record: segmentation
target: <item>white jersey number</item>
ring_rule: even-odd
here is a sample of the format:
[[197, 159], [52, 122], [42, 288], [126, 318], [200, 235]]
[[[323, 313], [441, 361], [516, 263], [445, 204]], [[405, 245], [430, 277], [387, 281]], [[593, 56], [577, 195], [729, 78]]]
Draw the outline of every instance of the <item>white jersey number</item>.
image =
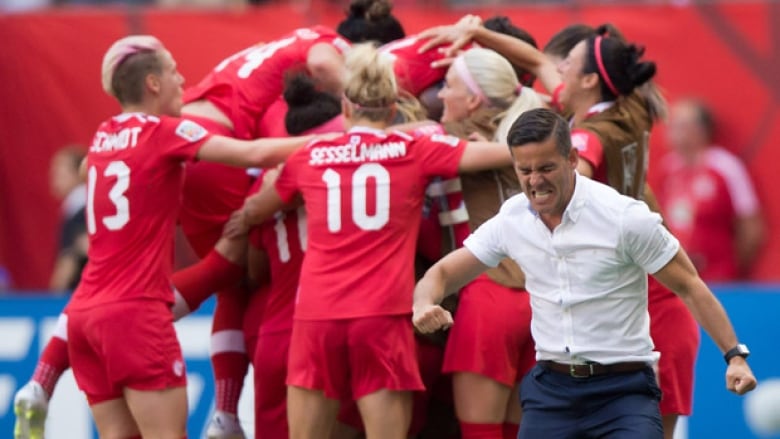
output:
[[[390, 174], [382, 165], [375, 163], [367, 163], [358, 167], [352, 176], [352, 220], [361, 230], [378, 230], [388, 223], [390, 206]], [[327, 184], [327, 204], [328, 228], [330, 232], [338, 232], [342, 229], [341, 206], [341, 177], [335, 170], [327, 169], [322, 176], [322, 180]], [[369, 215], [366, 203], [366, 191], [367, 181], [371, 178], [375, 179], [376, 189], [376, 204], [373, 216]]]
[[[113, 231], [119, 230], [127, 224], [130, 218], [130, 213], [129, 200], [124, 195], [130, 184], [130, 168], [122, 161], [114, 161], [109, 163], [103, 174], [104, 177], [115, 177], [116, 181], [110, 190], [108, 195], [117, 210], [114, 215], [103, 217], [102, 221], [106, 228]], [[95, 190], [97, 182], [97, 169], [92, 165], [88, 171], [87, 221], [88, 234], [94, 234], [96, 231], [96, 221], [94, 209], [94, 202]]]
[[251, 47], [229, 57], [222, 61], [215, 69], [216, 73], [222, 70], [233, 61], [239, 58], [243, 57], [245, 62], [237, 71], [237, 77], [245, 79], [251, 76], [252, 72], [262, 65], [264, 61], [273, 56], [275, 52], [282, 48], [289, 46], [298, 39], [294, 36], [283, 39], [271, 42], [258, 46]]
[[[288, 233], [285, 222], [286, 217], [286, 213], [281, 213], [276, 216], [274, 228], [279, 256], [281, 262], [286, 263], [291, 259], [291, 255], [289, 246]], [[296, 210], [298, 235], [301, 251], [305, 252], [307, 243], [306, 212], [303, 205]]]

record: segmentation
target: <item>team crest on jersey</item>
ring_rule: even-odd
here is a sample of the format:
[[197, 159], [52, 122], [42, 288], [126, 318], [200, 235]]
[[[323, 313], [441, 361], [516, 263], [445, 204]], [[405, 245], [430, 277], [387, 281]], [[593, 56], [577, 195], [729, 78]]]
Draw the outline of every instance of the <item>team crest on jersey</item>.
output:
[[584, 133], [572, 133], [571, 138], [572, 146], [579, 151], [583, 151], [587, 150], [588, 138], [588, 134]]
[[175, 133], [186, 140], [191, 142], [195, 142], [201, 139], [206, 136], [208, 132], [205, 128], [198, 124], [192, 121], [187, 120], [183, 120], [177, 127]]
[[452, 147], [456, 147], [460, 143], [460, 139], [456, 137], [448, 135], [439, 134], [435, 134], [431, 136], [431, 140], [437, 142], [448, 144]]

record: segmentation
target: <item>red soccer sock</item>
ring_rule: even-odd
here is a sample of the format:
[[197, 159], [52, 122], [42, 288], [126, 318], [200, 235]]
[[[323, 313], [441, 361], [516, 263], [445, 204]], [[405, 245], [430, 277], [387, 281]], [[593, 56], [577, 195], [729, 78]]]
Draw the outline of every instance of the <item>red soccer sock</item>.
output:
[[233, 288], [219, 293], [212, 326], [212, 355], [211, 359], [215, 380], [215, 402], [217, 410], [223, 411], [236, 415], [238, 403], [249, 364], [249, 359], [246, 352], [243, 330], [243, 313], [246, 308], [247, 299], [245, 290], [238, 288]]
[[223, 411], [235, 415], [237, 414], [237, 408], [249, 362], [245, 353], [233, 352], [224, 352], [212, 356], [211, 360], [214, 372], [215, 380], [215, 400], [216, 410]]
[[240, 281], [245, 272], [245, 267], [232, 263], [215, 250], [211, 250], [202, 260], [173, 274], [172, 279], [173, 284], [185, 300], [190, 310], [195, 310], [212, 294], [216, 291], [231, 287]]
[[461, 421], [460, 424], [462, 439], [503, 439], [503, 431], [502, 433], [503, 424], [486, 424], [466, 423]]
[[519, 424], [509, 423], [504, 422], [503, 427], [503, 439], [517, 439], [519, 430]]
[[50, 398], [59, 379], [63, 372], [70, 367], [67, 343], [64, 339], [54, 336], [49, 341], [41, 354], [32, 377], [32, 380], [40, 384]]

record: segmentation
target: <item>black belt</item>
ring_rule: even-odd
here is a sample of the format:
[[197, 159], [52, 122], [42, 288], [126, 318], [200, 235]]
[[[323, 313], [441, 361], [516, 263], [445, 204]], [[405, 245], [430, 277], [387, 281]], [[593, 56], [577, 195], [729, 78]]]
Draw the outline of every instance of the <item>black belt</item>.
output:
[[586, 378], [609, 374], [616, 374], [636, 372], [649, 367], [647, 363], [641, 362], [626, 362], [610, 364], [607, 365], [598, 363], [578, 364], [569, 364], [559, 363], [548, 360], [541, 360], [536, 363], [546, 369], [555, 372], [569, 375], [576, 378]]

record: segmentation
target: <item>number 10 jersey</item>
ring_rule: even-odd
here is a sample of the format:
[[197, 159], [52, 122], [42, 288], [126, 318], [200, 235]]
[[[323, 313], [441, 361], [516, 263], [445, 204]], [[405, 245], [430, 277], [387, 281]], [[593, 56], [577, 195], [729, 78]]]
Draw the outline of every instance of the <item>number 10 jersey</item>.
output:
[[303, 196], [307, 214], [308, 245], [301, 272], [295, 314], [297, 320], [322, 320], [405, 314], [411, 312], [414, 283], [413, 260], [425, 188], [430, 178], [437, 176], [450, 177], [456, 175], [466, 143], [458, 138], [442, 135], [414, 136], [399, 132], [390, 133], [365, 127], [355, 127], [342, 137], [329, 141], [315, 141], [289, 158], [276, 183], [276, 189], [283, 200], [289, 201], [299, 194]]

